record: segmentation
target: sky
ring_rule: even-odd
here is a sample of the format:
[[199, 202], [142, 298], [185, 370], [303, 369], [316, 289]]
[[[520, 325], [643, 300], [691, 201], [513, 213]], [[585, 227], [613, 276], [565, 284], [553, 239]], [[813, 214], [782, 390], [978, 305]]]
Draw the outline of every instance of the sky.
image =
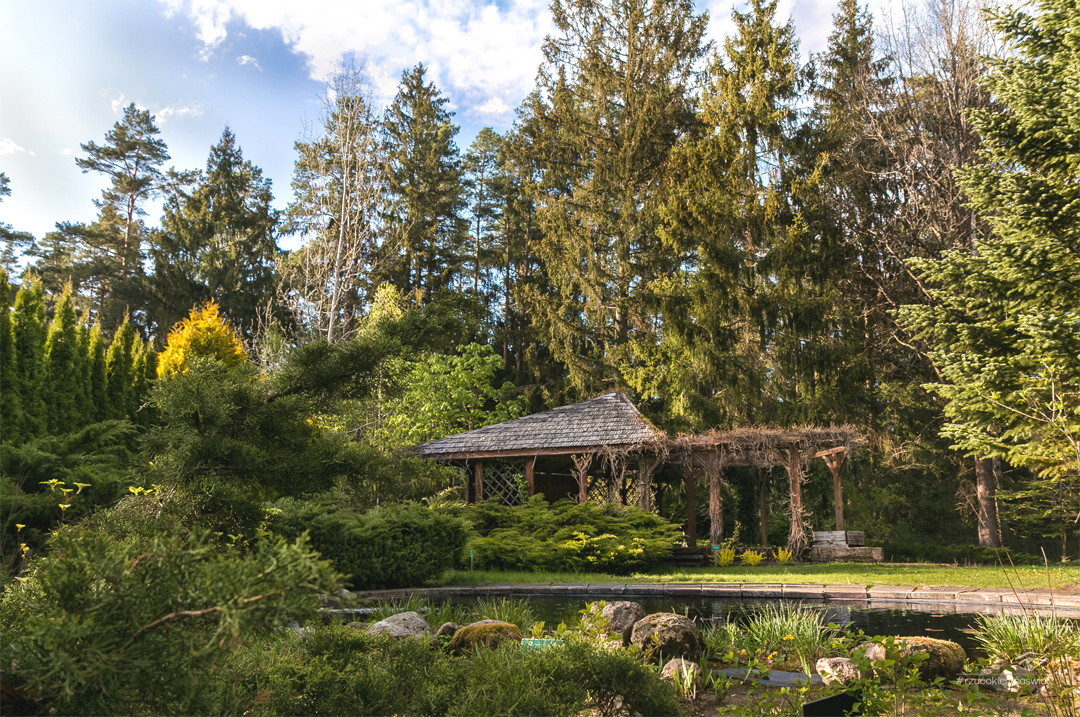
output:
[[[463, 152], [483, 126], [502, 131], [512, 127], [515, 109], [534, 85], [544, 37], [554, 29], [546, 0], [71, 0], [0, 0], [0, 171], [9, 177], [12, 194], [0, 201], [0, 221], [41, 238], [59, 221], [90, 222], [98, 213], [93, 203], [107, 183], [100, 175], [82, 173], [74, 161], [87, 141], [101, 142], [130, 102], [151, 111], [176, 169], [200, 168], [228, 124], [246, 156], [272, 180], [276, 207], [283, 208], [290, 202], [294, 144], [318, 118], [327, 77], [345, 59], [365, 66], [381, 103], [390, 103], [403, 70], [422, 62], [446, 98], [461, 130], [456, 141]], [[780, 17], [793, 19], [804, 56], [825, 49], [836, 0], [779, 0]], [[696, 0], [698, 9], [710, 14], [709, 36], [719, 48], [731, 27], [732, 0]], [[158, 225], [160, 205], [148, 205], [147, 224]], [[890, 0], [877, 0], [870, 5], [878, 15]]]

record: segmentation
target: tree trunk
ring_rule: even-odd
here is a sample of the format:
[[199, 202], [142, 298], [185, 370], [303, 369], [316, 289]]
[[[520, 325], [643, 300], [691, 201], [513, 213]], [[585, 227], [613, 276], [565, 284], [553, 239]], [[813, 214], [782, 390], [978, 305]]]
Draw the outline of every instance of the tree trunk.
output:
[[976, 458], [976, 480], [978, 507], [978, 533], [980, 546], [995, 548], [1000, 547], [996, 501], [996, 478], [992, 459], [982, 458]]

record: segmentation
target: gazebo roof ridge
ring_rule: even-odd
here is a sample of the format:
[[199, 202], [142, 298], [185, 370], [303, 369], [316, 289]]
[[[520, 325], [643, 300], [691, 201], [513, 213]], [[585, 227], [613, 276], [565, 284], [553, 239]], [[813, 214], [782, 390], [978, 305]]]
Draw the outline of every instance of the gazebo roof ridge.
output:
[[667, 439], [666, 435], [640, 414], [629, 398], [620, 392], [611, 392], [588, 400], [430, 441], [408, 448], [410, 452], [426, 458], [444, 459], [507, 455], [522, 455], [548, 453], [588, 452], [597, 453], [613, 447], [630, 450], [638, 446], [659, 445]]

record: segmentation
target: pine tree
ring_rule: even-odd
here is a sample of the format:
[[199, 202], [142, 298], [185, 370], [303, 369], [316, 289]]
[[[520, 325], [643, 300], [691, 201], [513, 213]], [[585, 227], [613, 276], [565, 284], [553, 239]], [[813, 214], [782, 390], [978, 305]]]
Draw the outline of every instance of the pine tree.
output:
[[498, 246], [502, 227], [501, 204], [501, 185], [506, 182], [500, 171], [500, 156], [504, 142], [502, 136], [485, 126], [477, 135], [464, 157], [463, 165], [465, 176], [463, 184], [467, 199], [469, 216], [471, 289], [474, 294], [483, 297], [490, 311], [495, 292], [491, 275], [493, 269], [500, 268], [503, 262]]
[[112, 419], [130, 419], [133, 415], [136, 407], [134, 401], [134, 356], [136, 334], [129, 320], [125, 319], [113, 336], [106, 357], [106, 417]]
[[647, 378], [657, 367], [644, 359], [658, 328], [657, 290], [678, 264], [657, 237], [659, 189], [672, 147], [695, 123], [689, 93], [695, 81], [695, 65], [706, 50], [703, 39], [707, 19], [688, 0], [633, 0], [629, 2], [590, 2], [582, 0], [556, 0], [552, 7], [556, 32], [545, 40], [539, 90], [528, 99], [524, 111], [537, 182], [531, 188], [542, 236], [539, 250], [555, 292], [531, 306], [553, 357], [567, 366], [571, 384], [583, 396], [608, 388], [633, 386], [644, 393], [652, 392]]
[[147, 232], [141, 218], [145, 213], [143, 206], [146, 200], [158, 194], [164, 178], [160, 168], [169, 158], [165, 142], [158, 137], [159, 131], [148, 111], [138, 109], [133, 103], [125, 108], [123, 116], [105, 136], [104, 144], [99, 145], [92, 141], [81, 145], [86, 157], [76, 159], [76, 164], [85, 172], [98, 172], [109, 178], [109, 184], [95, 204], [101, 212], [98, 222], [85, 230], [84, 252], [93, 266], [100, 314], [97, 319], [109, 327], [119, 320], [125, 311], [141, 308], [142, 303], [140, 285], [143, 274], [143, 246]]
[[47, 428], [52, 435], [72, 432], [84, 423], [79, 413], [79, 395], [82, 389], [79, 382], [78, 359], [79, 344], [77, 320], [70, 286], [65, 289], [56, 305], [44, 348], [47, 413]]
[[47, 427], [46, 403], [44, 398], [46, 375], [44, 361], [44, 348], [46, 336], [46, 317], [44, 292], [40, 281], [34, 275], [26, 275], [16, 296], [13, 317], [18, 388], [20, 397], [21, 419], [17, 432], [20, 440], [25, 441], [45, 434]]
[[1036, 15], [1009, 8], [992, 14], [997, 28], [1010, 43], [1009, 50], [993, 60], [985, 88], [1004, 106], [971, 112], [971, 122], [982, 137], [982, 161], [956, 172], [974, 210], [994, 229], [992, 238], [975, 240], [975, 251], [951, 251], [940, 259], [912, 259], [910, 265], [931, 287], [936, 304], [903, 306], [900, 319], [934, 344], [932, 356], [944, 379], [933, 388], [948, 401], [943, 434], [968, 455], [1001, 457], [1014, 465], [1031, 467], [1057, 494], [1057, 505], [1069, 504], [1071, 515], [1052, 515], [1054, 526], [1063, 532], [1080, 507], [1080, 307], [1080, 191], [1075, 179], [1080, 165], [1075, 118], [1080, 115], [1080, 96], [1075, 91], [1075, 69], [1080, 61], [1080, 13], [1072, 0], [1040, 0]]
[[272, 207], [271, 181], [264, 178], [261, 170], [245, 159], [232, 131], [226, 126], [218, 143], [211, 148], [204, 175], [198, 178], [191, 193], [174, 190], [170, 192], [163, 219], [163, 227], [150, 253], [155, 269], [151, 282], [154, 296], [154, 318], [162, 335], [175, 323], [183, 318], [191, 306], [213, 299], [248, 338], [254, 333], [261, 312], [274, 304], [276, 285], [274, 264], [277, 248], [274, 237], [278, 214]]
[[11, 299], [12, 289], [8, 282], [8, 275], [6, 269], [0, 268], [0, 435], [0, 440], [7, 443], [18, 443], [22, 424], [20, 390], [14, 326], [11, 310]]
[[466, 221], [460, 216], [463, 206], [461, 161], [454, 140], [459, 128], [451, 123], [452, 115], [445, 107], [447, 101], [433, 83], [425, 83], [425, 68], [419, 64], [403, 73], [397, 94], [385, 115], [387, 202], [384, 214], [387, 235], [399, 253], [397, 264], [383, 275], [418, 303], [429, 303], [440, 290], [454, 287], [461, 271]]

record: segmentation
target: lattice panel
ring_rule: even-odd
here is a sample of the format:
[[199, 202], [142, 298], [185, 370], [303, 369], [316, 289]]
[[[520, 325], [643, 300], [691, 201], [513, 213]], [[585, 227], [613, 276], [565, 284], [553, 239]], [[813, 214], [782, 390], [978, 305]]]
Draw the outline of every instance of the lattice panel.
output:
[[524, 469], [519, 461], [488, 461], [484, 463], [482, 480], [483, 486], [483, 501], [498, 496], [505, 505], [512, 506], [522, 505], [523, 497], [527, 497], [527, 484], [524, 477]]

